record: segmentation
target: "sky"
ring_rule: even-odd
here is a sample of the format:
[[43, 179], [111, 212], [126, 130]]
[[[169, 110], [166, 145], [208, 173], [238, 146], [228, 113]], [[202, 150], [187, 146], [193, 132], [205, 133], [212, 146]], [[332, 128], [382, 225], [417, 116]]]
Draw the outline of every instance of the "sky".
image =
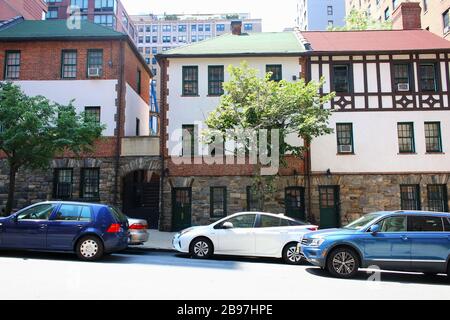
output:
[[263, 21], [263, 32], [283, 31], [284, 28], [293, 27], [296, 16], [296, 6], [297, 0], [280, 0], [276, 1], [262, 0], [152, 0], [121, 0], [129, 14], [161, 14], [165, 12], [168, 14], [197, 13], [250, 13], [252, 18], [261, 18]]

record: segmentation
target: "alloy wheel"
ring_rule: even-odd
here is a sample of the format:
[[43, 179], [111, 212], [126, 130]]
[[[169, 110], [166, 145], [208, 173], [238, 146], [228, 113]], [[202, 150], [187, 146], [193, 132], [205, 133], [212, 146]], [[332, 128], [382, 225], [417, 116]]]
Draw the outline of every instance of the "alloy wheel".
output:
[[350, 253], [343, 251], [341, 251], [336, 254], [333, 258], [332, 264], [335, 271], [340, 275], [347, 275], [351, 274], [354, 270], [356, 265], [355, 259]]
[[297, 263], [302, 259], [302, 255], [301, 254], [297, 252], [297, 248], [296, 246], [292, 246], [290, 247], [289, 247], [286, 253], [286, 255], [289, 261], [293, 263]]
[[196, 256], [200, 257], [204, 257], [208, 255], [209, 251], [209, 246], [206, 242], [202, 241], [199, 241], [195, 243], [194, 248], [194, 252]]

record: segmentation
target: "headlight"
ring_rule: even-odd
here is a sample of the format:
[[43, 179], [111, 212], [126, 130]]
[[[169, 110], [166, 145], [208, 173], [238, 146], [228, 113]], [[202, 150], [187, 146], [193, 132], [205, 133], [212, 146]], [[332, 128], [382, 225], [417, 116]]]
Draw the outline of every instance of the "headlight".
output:
[[318, 238], [316, 239], [312, 239], [311, 244], [310, 242], [309, 246], [318, 247], [326, 240], [322, 238]]
[[189, 232], [195, 228], [188, 228], [186, 229], [185, 229], [180, 232], [180, 236], [181, 236]]

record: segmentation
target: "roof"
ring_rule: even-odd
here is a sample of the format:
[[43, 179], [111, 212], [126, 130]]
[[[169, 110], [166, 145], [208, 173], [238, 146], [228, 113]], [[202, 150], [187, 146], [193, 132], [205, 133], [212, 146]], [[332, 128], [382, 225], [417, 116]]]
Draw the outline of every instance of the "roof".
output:
[[338, 31], [334, 32], [326, 31], [321, 31], [301, 32], [301, 34], [311, 45], [312, 51], [317, 53], [322, 52], [368, 52], [373, 51], [382, 52], [393, 51], [391, 52], [414, 51], [436, 51], [442, 49], [450, 49], [450, 41], [444, 39], [426, 30], [368, 30], [366, 31]]
[[227, 34], [204, 41], [195, 43], [169, 50], [159, 55], [162, 57], [198, 57], [221, 56], [278, 56], [291, 55], [295, 56], [306, 51], [304, 46], [302, 45], [294, 32], [277, 32], [265, 33], [256, 33], [237, 35]]
[[14, 24], [9, 27], [0, 30], [0, 40], [8, 41], [21, 40], [49, 40], [72, 39], [113, 38], [123, 38], [127, 36], [126, 34], [108, 28], [88, 21], [81, 21], [81, 27], [77, 29], [68, 29], [66, 20], [46, 20], [40, 21], [30, 20], [26, 20], [19, 23]]

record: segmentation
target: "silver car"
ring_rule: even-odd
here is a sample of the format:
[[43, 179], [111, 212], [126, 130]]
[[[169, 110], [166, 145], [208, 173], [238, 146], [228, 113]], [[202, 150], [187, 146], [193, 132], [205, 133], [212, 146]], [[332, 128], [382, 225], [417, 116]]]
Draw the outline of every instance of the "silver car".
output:
[[141, 245], [148, 241], [149, 238], [148, 225], [147, 221], [143, 219], [136, 219], [128, 217], [127, 216], [128, 219], [130, 236], [129, 245]]

